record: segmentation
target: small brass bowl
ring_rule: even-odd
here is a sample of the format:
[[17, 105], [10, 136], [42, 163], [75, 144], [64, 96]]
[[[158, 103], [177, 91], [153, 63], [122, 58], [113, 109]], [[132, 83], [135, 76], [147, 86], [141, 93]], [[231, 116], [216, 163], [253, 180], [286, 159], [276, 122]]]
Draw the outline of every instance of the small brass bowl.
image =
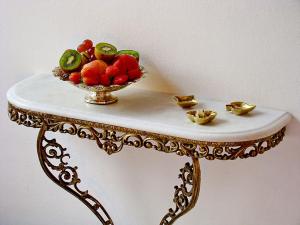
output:
[[177, 105], [181, 106], [183, 108], [189, 108], [193, 106], [198, 104], [198, 102], [194, 97], [194, 95], [190, 95], [188, 96], [174, 96], [174, 100], [176, 101]]
[[202, 109], [204, 110], [194, 110], [186, 112], [187, 116], [192, 122], [202, 125], [206, 124], [210, 122], [216, 117], [217, 113], [213, 111], [209, 110]]
[[239, 101], [235, 102], [231, 102], [231, 103], [226, 105], [226, 110], [233, 113], [237, 115], [241, 115], [246, 114], [251, 111], [257, 106], [255, 105], [246, 103], [244, 102]]

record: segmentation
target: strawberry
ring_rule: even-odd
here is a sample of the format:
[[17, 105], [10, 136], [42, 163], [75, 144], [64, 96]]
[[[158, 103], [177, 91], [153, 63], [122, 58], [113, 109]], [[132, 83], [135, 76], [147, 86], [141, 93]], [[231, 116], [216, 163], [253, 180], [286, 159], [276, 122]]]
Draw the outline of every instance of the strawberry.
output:
[[139, 66], [138, 62], [135, 57], [128, 55], [120, 55], [118, 58], [119, 61], [120, 59], [127, 71], [130, 70], [138, 68]]
[[113, 84], [118, 85], [122, 85], [126, 84], [128, 80], [128, 76], [125, 74], [120, 74], [122, 75], [117, 75], [114, 79]]
[[120, 71], [118, 67], [116, 66], [108, 66], [106, 69], [106, 74], [111, 77], [114, 77], [120, 73]]
[[111, 84], [111, 77], [107, 74], [106, 73], [100, 76], [100, 84], [104, 86], [110, 86]]
[[91, 48], [93, 47], [93, 42], [91, 40], [87, 39], [85, 40], [77, 47], [77, 51], [81, 53], [82, 52], [86, 51]]
[[125, 65], [123, 61], [118, 59], [118, 60], [115, 61], [113, 65], [113, 66], [118, 68], [120, 73], [122, 73], [120, 74], [126, 73], [126, 69]]
[[77, 47], [77, 51], [81, 53], [82, 52], [86, 51], [87, 49], [85, 45], [81, 44]]
[[82, 44], [88, 49], [89, 49], [93, 47], [93, 42], [89, 39], [87, 39], [83, 41]]
[[142, 76], [142, 72], [141, 72], [140, 68], [136, 68], [138, 69], [135, 69], [128, 71], [128, 74], [129, 80], [133, 80], [138, 79]]
[[71, 81], [75, 84], [79, 84], [81, 81], [81, 73], [79, 72], [74, 72], [70, 74], [69, 79]]
[[121, 55], [117, 57], [117, 59], [113, 65], [119, 68], [121, 74], [126, 73], [130, 70], [136, 69], [140, 67], [139, 66], [137, 59], [132, 56], [128, 55]]

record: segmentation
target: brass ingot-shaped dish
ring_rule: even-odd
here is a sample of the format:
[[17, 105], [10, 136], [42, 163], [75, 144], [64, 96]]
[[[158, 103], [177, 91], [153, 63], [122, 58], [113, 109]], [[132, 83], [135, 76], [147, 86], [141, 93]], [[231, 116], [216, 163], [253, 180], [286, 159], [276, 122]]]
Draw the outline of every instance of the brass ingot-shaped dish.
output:
[[231, 103], [226, 105], [226, 110], [233, 113], [237, 115], [242, 115], [247, 113], [253, 110], [256, 106], [257, 105], [250, 104], [243, 102], [238, 101], [236, 102], [231, 102]]
[[213, 111], [209, 110], [204, 110], [205, 109], [201, 110], [195, 110], [189, 111], [186, 113], [188, 117], [192, 122], [202, 125], [206, 124], [210, 122], [216, 117], [217, 113]]
[[177, 105], [181, 106], [183, 108], [189, 108], [193, 106], [198, 104], [198, 102], [194, 97], [194, 95], [190, 95], [188, 96], [174, 96], [174, 100], [176, 101]]

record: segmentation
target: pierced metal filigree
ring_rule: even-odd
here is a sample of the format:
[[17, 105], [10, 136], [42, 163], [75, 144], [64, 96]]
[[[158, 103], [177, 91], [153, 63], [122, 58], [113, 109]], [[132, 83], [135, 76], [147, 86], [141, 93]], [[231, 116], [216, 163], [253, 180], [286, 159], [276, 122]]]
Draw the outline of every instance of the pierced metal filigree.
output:
[[269, 136], [269, 137], [254, 141], [232, 143], [232, 146], [229, 145], [230, 143], [223, 145], [223, 143], [211, 143], [211, 145], [207, 144], [208, 145], [202, 144], [182, 144], [182, 149], [184, 149], [188, 156], [199, 158], [204, 158], [208, 160], [212, 160], [216, 159], [221, 160], [233, 160], [239, 158], [243, 159], [251, 157], [254, 157], [267, 151], [279, 144], [283, 139], [286, 130], [287, 129], [283, 128], [273, 135]]
[[69, 165], [67, 161], [70, 156], [66, 151], [67, 149], [63, 147], [54, 139], [47, 139], [45, 136], [45, 132], [48, 130], [45, 124], [40, 130], [37, 141], [37, 150], [40, 163], [43, 169], [46, 174], [51, 180], [62, 188], [70, 193], [76, 197], [86, 205], [97, 217], [101, 221], [103, 225], [113, 225], [112, 219], [98, 200], [89, 194], [88, 190], [83, 191], [79, 189], [78, 185], [81, 181], [78, 176], [77, 170], [77, 166], [73, 167]]
[[[100, 202], [93, 197], [86, 191], [81, 191], [78, 187], [80, 180], [77, 173], [77, 167], [72, 167], [68, 165], [67, 160], [70, 156], [62, 146], [57, 143], [55, 139], [49, 140], [44, 136], [47, 131], [64, 133], [95, 141], [99, 148], [110, 154], [116, 153], [122, 150], [124, 146], [151, 149], [167, 153], [175, 153], [178, 155], [191, 157], [193, 161], [193, 165], [187, 164], [180, 171], [179, 177], [183, 183], [179, 186], [175, 186], [175, 192], [173, 201], [175, 204], [175, 208], [170, 208], [168, 212], [161, 221], [160, 225], [171, 225], [176, 220], [193, 208], [197, 201], [200, 189], [200, 170], [199, 159], [204, 158], [208, 160], [233, 160], [239, 158], [243, 159], [256, 156], [263, 153], [279, 144], [282, 140], [285, 132], [285, 128], [270, 136], [255, 140], [240, 142], [213, 142], [199, 141], [165, 135], [94, 122], [59, 116], [22, 109], [9, 104], [8, 107], [8, 112], [10, 119], [20, 125], [41, 129], [38, 137], [37, 146], [40, 163], [47, 176], [58, 185], [76, 197], [81, 201], [96, 215], [103, 225], [114, 225], [108, 214]], [[57, 164], [53, 164], [55, 160]]]
[[197, 202], [200, 190], [201, 174], [199, 162], [197, 158], [193, 158], [193, 166], [189, 163], [185, 164], [184, 168], [180, 169], [180, 173], [179, 177], [183, 183], [179, 186], [175, 186], [175, 192], [173, 200], [175, 204], [175, 208], [170, 208], [168, 212], [161, 221], [160, 225], [170, 225], [174, 223], [178, 218], [185, 214], [193, 208]]
[[20, 109], [9, 104], [9, 115], [11, 120], [15, 122], [29, 127], [40, 128], [44, 122], [47, 124], [47, 130], [49, 131], [65, 133], [96, 141], [98, 147], [104, 150], [109, 154], [117, 153], [122, 150], [124, 146], [130, 146], [138, 148], [143, 148], [152, 149], [168, 153], [175, 153], [181, 156], [186, 156], [200, 158], [204, 158], [208, 160], [233, 160], [238, 158], [242, 159], [256, 156], [263, 153], [279, 144], [282, 140], [285, 132], [285, 128], [270, 136], [261, 139], [241, 142], [214, 142], [198, 141], [164, 135], [115, 126], [93, 122], [63, 117]]
[[8, 106], [8, 113], [10, 120], [15, 122], [19, 125], [23, 125], [28, 127], [37, 128], [41, 128], [43, 123], [43, 120], [41, 116], [35, 115], [30, 113], [30, 111], [22, 110], [15, 107], [10, 104]]

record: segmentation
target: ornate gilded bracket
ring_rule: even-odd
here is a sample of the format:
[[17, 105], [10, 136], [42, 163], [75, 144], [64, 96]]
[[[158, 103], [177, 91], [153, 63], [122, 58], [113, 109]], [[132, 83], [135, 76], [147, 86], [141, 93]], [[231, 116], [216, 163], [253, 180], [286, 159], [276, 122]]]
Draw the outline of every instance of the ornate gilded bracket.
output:
[[[77, 170], [78, 170], [77, 166], [70, 166], [68, 163], [68, 159], [70, 158], [70, 154], [65, 152], [68, 150], [65, 148], [54, 139], [46, 139], [47, 126], [46, 122], [40, 129], [37, 141], [37, 151], [40, 163], [46, 175], [56, 184], [73, 195], [86, 205], [97, 217], [103, 225], [115, 225], [107, 212], [100, 202], [96, 198], [89, 194], [88, 190], [83, 191], [79, 189], [78, 185], [81, 181], [79, 178]], [[180, 173], [179, 177], [183, 183], [179, 186], [175, 186], [175, 192], [173, 200], [175, 207], [174, 209], [170, 208], [168, 212], [161, 221], [160, 225], [171, 225], [180, 217], [186, 213], [194, 207], [198, 198], [200, 187], [200, 166], [198, 158], [193, 158], [193, 165], [186, 163], [184, 168], [180, 169]]]
[[283, 139], [285, 132], [285, 127], [274, 134], [270, 136], [255, 140], [239, 142], [215, 142], [199, 141], [176, 137], [159, 134], [122, 127], [93, 122], [53, 115], [49, 114], [30, 111], [19, 108], [9, 104], [8, 111], [10, 119], [20, 125], [36, 128], [41, 128], [45, 122], [47, 125], [47, 130], [55, 132], [66, 133], [72, 135], [76, 135], [80, 138], [86, 138], [91, 140], [95, 140], [98, 146], [109, 154], [117, 153], [122, 150], [124, 146], [130, 146], [138, 148], [143, 148], [152, 149], [167, 153], [174, 153], [181, 156], [186, 156], [198, 158], [204, 158], [208, 160], [233, 160], [239, 158], [243, 159], [245, 158], [254, 157], [267, 151], [279, 144]]
[[78, 176], [77, 170], [77, 166], [72, 167], [68, 164], [67, 159], [70, 158], [70, 154], [65, 152], [67, 149], [63, 147], [54, 139], [48, 139], [44, 136], [47, 131], [47, 124], [45, 123], [40, 129], [39, 134], [37, 140], [37, 151], [40, 163], [43, 170], [50, 179], [59, 186], [73, 195], [86, 205], [97, 217], [103, 225], [114, 225], [109, 215], [99, 201], [95, 198], [89, 194], [88, 190], [84, 191], [79, 189], [78, 185], [81, 181]]
[[231, 160], [239, 158], [243, 158], [254, 157], [265, 152], [280, 143], [284, 136], [285, 128], [270, 136], [256, 140], [241, 142], [214, 142], [198, 141], [153, 133], [121, 127], [81, 120], [21, 109], [9, 104], [8, 111], [10, 119], [20, 125], [36, 128], [41, 128], [37, 140], [37, 150], [41, 166], [48, 177], [55, 183], [76, 197], [86, 205], [98, 218], [103, 225], [113, 225], [112, 220], [104, 208], [97, 199], [90, 195], [88, 191], [83, 191], [78, 188], [80, 181], [78, 175], [76, 166], [73, 167], [68, 164], [67, 160], [70, 156], [62, 146], [54, 139], [51, 140], [46, 138], [45, 134], [50, 131], [64, 133], [96, 141], [99, 148], [110, 154], [116, 153], [122, 150], [124, 146], [131, 146], [137, 148], [143, 148], [152, 149], [167, 153], [174, 153], [178, 155], [191, 157], [193, 161], [193, 165], [186, 163], [179, 176], [182, 182], [181, 186], [175, 186], [175, 192], [173, 200], [175, 207], [169, 209], [168, 213], [161, 219], [160, 225], [168, 225], [173, 224], [176, 220], [194, 207], [197, 201], [199, 194], [201, 177], [199, 159], [204, 158], [208, 160]]
[[161, 221], [160, 225], [170, 225], [174, 223], [177, 219], [185, 214], [193, 208], [197, 202], [200, 190], [201, 176], [200, 164], [198, 159], [193, 157], [193, 165], [190, 165], [190, 163], [185, 164], [184, 168], [180, 169], [180, 173], [179, 177], [183, 183], [179, 186], [175, 186], [175, 192], [173, 200], [175, 204], [175, 209], [170, 208], [168, 212]]

